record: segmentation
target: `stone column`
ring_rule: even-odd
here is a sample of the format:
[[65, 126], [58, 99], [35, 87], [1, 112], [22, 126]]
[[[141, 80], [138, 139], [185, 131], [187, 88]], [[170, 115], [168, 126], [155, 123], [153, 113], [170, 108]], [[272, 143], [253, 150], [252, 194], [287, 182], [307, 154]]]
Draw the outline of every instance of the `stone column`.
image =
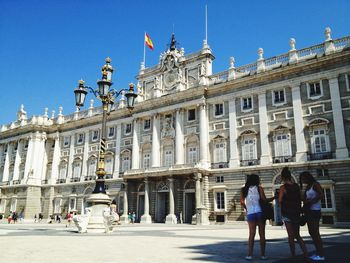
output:
[[201, 103], [200, 108], [200, 120], [199, 118], [200, 126], [200, 166], [205, 169], [209, 168], [209, 153], [208, 148], [209, 150], [208, 131], [209, 126], [206, 109], [206, 105]]
[[176, 133], [176, 141], [175, 145], [176, 149], [175, 158], [176, 156], [175, 164], [178, 165], [184, 164], [184, 140], [183, 121], [184, 123], [183, 117], [183, 113], [184, 113], [183, 109], [177, 109], [176, 112], [176, 125], [175, 129]]
[[19, 180], [19, 173], [20, 173], [19, 169], [21, 162], [21, 154], [23, 150], [23, 140], [19, 140], [18, 142], [16, 155], [15, 157], [14, 170], [13, 181]]
[[12, 150], [11, 143], [9, 143], [4, 147], [8, 147], [6, 148], [7, 150], [5, 160], [3, 174], [3, 180], [1, 181], [5, 182], [8, 182], [9, 178], [9, 174], [10, 158], [10, 153]]
[[338, 79], [336, 76], [335, 78], [329, 79], [329, 85], [332, 105], [333, 121], [335, 130], [336, 148], [336, 157], [337, 159], [341, 159], [348, 158], [349, 156], [348, 147], [347, 149], [345, 134], [343, 114], [341, 104], [340, 94], [339, 89]]
[[123, 183], [125, 187], [124, 189], [123, 196], [123, 214], [120, 218], [120, 222], [123, 223], [129, 223], [128, 216], [128, 194], [127, 196], [128, 190], [128, 183], [126, 182]]
[[116, 144], [114, 160], [114, 165], [113, 178], [117, 178], [119, 177], [120, 163], [120, 158], [121, 140], [121, 125], [119, 122], [116, 127]]
[[168, 179], [169, 183], [169, 213], [166, 217], [166, 224], [177, 224], [177, 219], [175, 213], [175, 209], [174, 192], [174, 179], [172, 178], [170, 178]]
[[132, 153], [132, 169], [139, 169], [140, 165], [139, 162], [140, 149], [139, 151], [139, 140], [138, 136], [139, 124], [138, 118], [134, 120], [133, 131], [133, 136]]
[[201, 202], [201, 180], [202, 176], [201, 173], [197, 173], [195, 177], [195, 192], [196, 208], [197, 208], [201, 207], [202, 203]]
[[302, 106], [300, 91], [300, 87], [299, 84], [297, 85], [293, 85], [292, 88], [293, 111], [294, 118], [294, 122], [296, 141], [296, 146], [297, 150], [296, 155], [296, 162], [303, 162], [307, 161], [307, 151], [304, 132], [304, 124]]
[[59, 173], [60, 155], [61, 152], [60, 147], [59, 133], [58, 132], [55, 136], [55, 141], [53, 157], [52, 165], [51, 178], [49, 184], [55, 184], [57, 179], [58, 179]]
[[153, 118], [152, 137], [152, 157], [151, 155], [152, 161], [152, 168], [155, 167], [160, 167], [160, 116], [159, 114], [155, 114]]
[[25, 167], [24, 174], [24, 178], [22, 179], [22, 183], [26, 183], [28, 179], [28, 177], [32, 175], [33, 171], [32, 164], [32, 159], [34, 158], [34, 154], [33, 150], [35, 145], [34, 144], [34, 136], [35, 135], [31, 134], [28, 139], [29, 140], [28, 145], [26, 157]]
[[202, 201], [205, 208], [209, 209], [210, 204], [209, 203], [209, 182], [208, 175], [205, 175], [203, 178], [203, 199]]
[[239, 158], [237, 140], [237, 130], [236, 113], [236, 109], [235, 98], [233, 98], [233, 99], [229, 101], [229, 128], [230, 148], [230, 159], [229, 166], [230, 168], [239, 167], [240, 163], [239, 162]]
[[268, 121], [266, 105], [266, 96], [265, 92], [258, 95], [259, 111], [259, 119], [260, 133], [261, 153], [260, 165], [265, 165], [271, 163], [271, 158], [269, 142], [268, 135]]
[[68, 162], [67, 183], [72, 177], [73, 173], [73, 166], [74, 158], [75, 138], [75, 134], [72, 134], [70, 138], [70, 148]]
[[89, 149], [89, 131], [86, 131], [84, 135], [84, 145], [83, 154], [82, 167], [82, 171], [81, 176], [82, 174], [80, 181], [84, 181], [84, 177], [87, 176], [88, 176], [88, 167]]
[[141, 220], [140, 223], [145, 224], [150, 224], [152, 223], [152, 219], [149, 213], [149, 182], [147, 178], [145, 178], [144, 183], [145, 183], [144, 198], [144, 215], [141, 216]]

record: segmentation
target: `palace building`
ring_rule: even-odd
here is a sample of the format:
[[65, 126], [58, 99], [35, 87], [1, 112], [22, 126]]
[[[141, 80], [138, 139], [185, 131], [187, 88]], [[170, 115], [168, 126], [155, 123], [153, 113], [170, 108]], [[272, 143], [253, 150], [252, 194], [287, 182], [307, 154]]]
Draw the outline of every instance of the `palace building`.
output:
[[[239, 202], [240, 190], [248, 174], [255, 173], [259, 175], [267, 197], [274, 195], [281, 185], [280, 172], [285, 165], [291, 169], [294, 179], [298, 181], [300, 171], [309, 170], [322, 185], [324, 192], [322, 203], [322, 224], [344, 225], [350, 223], [350, 36], [332, 40], [330, 28], [326, 28], [324, 42], [310, 47], [297, 49], [295, 40], [291, 38], [289, 52], [269, 58], [264, 58], [263, 48], [258, 50], [257, 60], [248, 65], [236, 67], [234, 58], [230, 58], [228, 70], [215, 74], [211, 71], [215, 56], [205, 40], [199, 52], [185, 54], [184, 48], [179, 48], [173, 35], [169, 48], [160, 55], [159, 64], [147, 69], [142, 63], [137, 79], [137, 100], [132, 111], [127, 110], [124, 95], [108, 116], [105, 164], [106, 170], [106, 191], [115, 203], [123, 222], [127, 222], [128, 212], [136, 212], [136, 222], [147, 223], [160, 222], [172, 224], [177, 222], [203, 224], [220, 222], [227, 223], [244, 219], [244, 212]], [[16, 121], [0, 126], [0, 215], [6, 215], [11, 211], [24, 212], [25, 219], [30, 219], [40, 212], [46, 217], [71, 211], [83, 213], [88, 204], [86, 200], [94, 188], [101, 132], [102, 110], [91, 101], [88, 110], [80, 110], [64, 116], [60, 107], [57, 117], [47, 111], [41, 116], [28, 117], [22, 106], [18, 112]], [[278, 203], [274, 201], [275, 217], [277, 224], [280, 220]], [[112, 70], [109, 58], [104, 67]]]

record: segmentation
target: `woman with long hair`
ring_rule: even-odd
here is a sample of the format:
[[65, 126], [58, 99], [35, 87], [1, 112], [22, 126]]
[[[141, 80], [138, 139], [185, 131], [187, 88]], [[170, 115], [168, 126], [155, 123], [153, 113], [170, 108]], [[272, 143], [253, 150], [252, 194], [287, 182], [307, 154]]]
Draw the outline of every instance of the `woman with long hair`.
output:
[[307, 260], [308, 258], [308, 254], [307, 249], [301, 236], [300, 235], [300, 227], [299, 223], [301, 210], [301, 192], [299, 186], [292, 179], [291, 173], [288, 167], [284, 167], [281, 173], [281, 177], [284, 184], [280, 187], [279, 196], [279, 202], [281, 209], [282, 221], [283, 221], [287, 231], [290, 250], [293, 257], [295, 256], [295, 245], [294, 240], [297, 240], [303, 253], [304, 259]]
[[321, 216], [321, 200], [324, 194], [321, 186], [315, 179], [308, 171], [305, 171], [300, 174], [300, 188], [302, 189], [305, 183], [306, 187], [303, 200], [304, 207], [303, 205], [303, 210], [305, 214], [309, 233], [312, 239], [316, 249], [316, 253], [310, 257], [312, 260], [319, 261], [323, 261], [325, 260], [323, 248], [323, 243], [320, 235], [319, 228], [319, 223]]
[[248, 255], [244, 258], [247, 260], [252, 260], [253, 251], [255, 234], [256, 234], [256, 228], [258, 225], [260, 240], [260, 251], [261, 255], [259, 259], [266, 260], [265, 251], [266, 242], [265, 235], [265, 221], [259, 201], [261, 199], [265, 201], [272, 201], [274, 197], [267, 199], [263, 189], [260, 185], [260, 181], [259, 176], [255, 174], [247, 175], [247, 179], [244, 187], [241, 188], [240, 202], [242, 206], [245, 210], [247, 215], [247, 219], [249, 228], [248, 249]]

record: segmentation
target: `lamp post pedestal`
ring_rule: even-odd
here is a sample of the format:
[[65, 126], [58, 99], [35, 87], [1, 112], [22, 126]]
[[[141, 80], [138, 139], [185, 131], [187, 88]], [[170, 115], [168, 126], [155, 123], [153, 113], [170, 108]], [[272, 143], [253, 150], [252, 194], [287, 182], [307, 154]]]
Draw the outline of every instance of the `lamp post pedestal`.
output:
[[90, 197], [86, 201], [92, 205], [90, 206], [91, 212], [90, 217], [88, 222], [87, 231], [89, 233], [106, 233], [111, 232], [111, 230], [112, 222], [109, 222], [110, 212], [110, 205], [112, 200], [111, 200], [107, 194], [99, 193], [94, 193], [90, 195]]

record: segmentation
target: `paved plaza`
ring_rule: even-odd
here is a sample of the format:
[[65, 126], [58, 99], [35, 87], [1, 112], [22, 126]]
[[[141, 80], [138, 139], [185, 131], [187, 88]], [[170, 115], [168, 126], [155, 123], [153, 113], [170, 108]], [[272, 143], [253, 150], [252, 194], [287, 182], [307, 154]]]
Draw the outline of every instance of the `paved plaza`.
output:
[[[60, 224], [28, 223], [6, 224], [4, 220], [0, 224], [0, 245], [1, 251], [0, 262], [33, 262], [37, 263], [72, 262], [150, 262], [154, 263], [167, 262], [247, 262], [244, 258], [247, 252], [247, 244], [248, 228], [246, 222], [241, 222], [229, 225], [212, 225], [206, 226], [184, 225], [171, 225], [157, 224], [147, 225], [133, 224], [117, 226], [112, 234], [79, 234], [74, 226], [66, 228], [64, 221]], [[322, 227], [321, 232], [323, 237], [327, 262], [349, 262], [350, 254], [350, 229], [342, 229]], [[270, 259], [264, 262], [303, 262], [301, 255], [292, 260], [290, 256], [286, 236], [286, 231], [279, 226], [267, 226], [267, 255]], [[315, 250], [308, 235], [306, 227], [303, 227], [301, 233], [305, 238], [310, 254]], [[263, 262], [259, 258], [259, 244], [256, 240], [255, 251], [255, 257], [252, 262]], [[298, 246], [296, 252], [301, 253]]]

